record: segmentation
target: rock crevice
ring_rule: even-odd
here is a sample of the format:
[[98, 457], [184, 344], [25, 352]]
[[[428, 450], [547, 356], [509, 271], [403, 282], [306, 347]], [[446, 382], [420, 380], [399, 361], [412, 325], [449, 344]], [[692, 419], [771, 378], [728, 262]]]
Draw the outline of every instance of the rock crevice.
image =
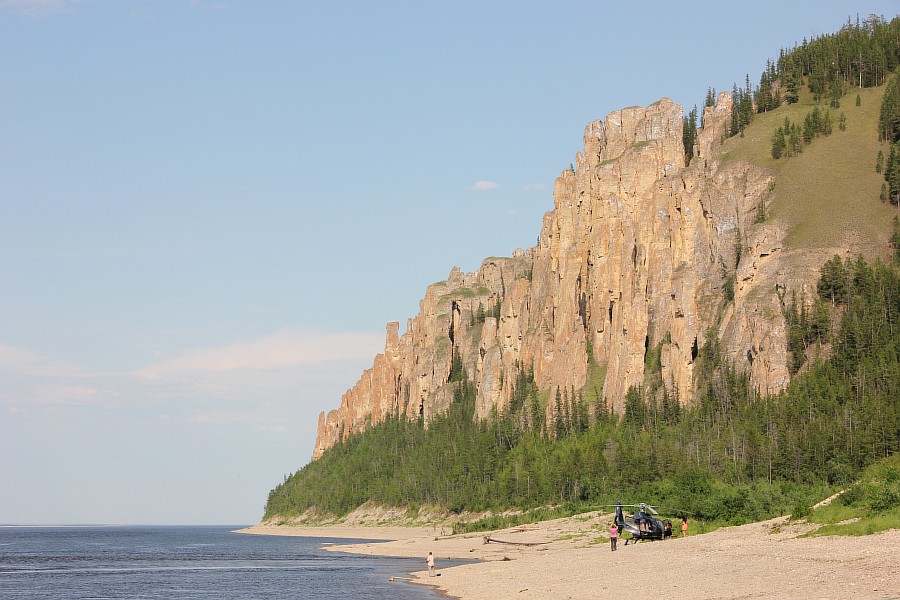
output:
[[[772, 175], [748, 163], [720, 164], [715, 157], [731, 115], [731, 95], [722, 93], [714, 106], [706, 108], [691, 164], [686, 167], [682, 142], [683, 107], [665, 98], [645, 108], [634, 107], [616, 111], [584, 128], [584, 149], [554, 183], [554, 209], [545, 214], [537, 245], [507, 258], [488, 258], [474, 274], [454, 268], [447, 280], [428, 287], [418, 313], [399, 337], [399, 323], [388, 323], [385, 351], [342, 398], [340, 408], [320, 415], [314, 458], [345, 437], [392, 415], [428, 421], [450, 405], [453, 387], [448, 384], [454, 353], [477, 389], [476, 413], [480, 419], [506, 406], [519, 368], [532, 369], [539, 389], [581, 389], [588, 378], [588, 346], [594, 361], [607, 366], [603, 394], [611, 408], [621, 411], [627, 390], [644, 382], [647, 349], [659, 348], [662, 380], [667, 392], [684, 404], [691, 401], [694, 388], [694, 364], [699, 348], [711, 333], [718, 336], [725, 353], [764, 392], [778, 391], [788, 383], [785, 327], [774, 282], [782, 272], [781, 232], [774, 225], [753, 225], [754, 209], [766, 196]], [[803, 287], [811, 282], [782, 280], [779, 284]]]

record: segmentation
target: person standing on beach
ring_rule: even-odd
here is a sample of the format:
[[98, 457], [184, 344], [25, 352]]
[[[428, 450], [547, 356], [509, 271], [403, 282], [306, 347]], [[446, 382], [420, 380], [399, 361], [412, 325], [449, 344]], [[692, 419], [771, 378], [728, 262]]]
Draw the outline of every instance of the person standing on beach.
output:
[[611, 551], [616, 551], [617, 542], [618, 534], [618, 529], [615, 523], [612, 523], [609, 529], [609, 533], [611, 545]]
[[682, 517], [681, 529], [682, 531], [682, 537], [686, 537], [688, 529], [688, 521], [686, 517]]
[[428, 567], [429, 575], [430, 577], [434, 575], [435, 559], [433, 553], [429, 551], [426, 561]]

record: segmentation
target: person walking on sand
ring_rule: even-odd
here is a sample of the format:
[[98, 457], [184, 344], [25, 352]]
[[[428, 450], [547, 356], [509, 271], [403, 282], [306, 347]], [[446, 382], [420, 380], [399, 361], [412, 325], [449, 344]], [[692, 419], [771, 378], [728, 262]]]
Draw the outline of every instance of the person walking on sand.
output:
[[616, 551], [618, 534], [618, 529], [615, 523], [612, 523], [609, 529], [609, 533], [611, 545], [611, 551]]
[[686, 537], [688, 530], [688, 521], [686, 517], [682, 517], [681, 529], [682, 531], [682, 537]]
[[433, 553], [429, 551], [426, 561], [428, 567], [429, 575], [430, 577], [434, 576], [435, 559]]

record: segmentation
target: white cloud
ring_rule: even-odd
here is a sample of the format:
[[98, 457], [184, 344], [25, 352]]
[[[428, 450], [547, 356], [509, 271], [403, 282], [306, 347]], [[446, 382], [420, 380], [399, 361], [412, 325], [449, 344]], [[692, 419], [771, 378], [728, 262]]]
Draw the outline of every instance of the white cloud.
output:
[[92, 374], [76, 366], [60, 361], [53, 360], [33, 352], [0, 343], [0, 380], [3, 384], [0, 388], [0, 405], [8, 405], [12, 410], [25, 411], [27, 406], [46, 406], [64, 405], [87, 406], [102, 406], [107, 405], [114, 400], [117, 394], [99, 374]]
[[85, 374], [79, 368], [60, 361], [55, 361], [34, 352], [0, 343], [0, 370], [6, 371], [10, 370], [29, 375], [38, 376], [57, 376], [76, 377]]
[[[17, 518], [21, 522], [111, 520], [136, 523], [135, 516], [110, 512], [103, 502], [122, 504], [115, 495], [123, 489], [152, 487], [166, 498], [166, 489], [174, 487], [180, 498], [190, 497], [189, 505], [202, 505], [212, 492], [209, 481], [227, 480], [230, 499], [234, 489], [257, 489], [243, 503], [258, 511], [258, 491], [277, 482], [281, 474], [293, 471], [311, 455], [320, 412], [338, 408], [342, 394], [354, 384], [384, 346], [384, 334], [361, 333], [315, 334], [284, 331], [255, 339], [192, 350], [157, 359], [148, 358], [140, 376], [133, 370], [104, 371], [67, 362], [0, 342], [0, 439], [16, 452], [16, 466], [10, 474], [10, 489], [40, 489], [40, 478], [32, 481], [25, 475], [60, 466], [90, 489], [101, 489], [101, 502], [90, 502], [99, 511], [92, 518], [52, 516], [55, 506], [32, 506], [28, 493], [13, 501], [35, 512]], [[106, 490], [112, 471], [126, 478], [136, 463], [142, 467], [140, 481]], [[140, 512], [159, 522], [182, 522], [153, 511], [168, 510], [158, 503]], [[198, 517], [183, 516], [184, 503], [175, 501], [179, 518], [202, 522]], [[217, 522], [252, 522], [246, 517], [219, 517]], [[228, 471], [217, 474], [222, 464], [228, 465]], [[97, 361], [99, 353], [89, 353]]]
[[[173, 419], [201, 422], [212, 406], [222, 410], [227, 406], [243, 420], [253, 422], [260, 413], [283, 414], [285, 401], [297, 406], [328, 400], [337, 405], [341, 395], [384, 348], [384, 335], [373, 333], [305, 333], [293, 331], [281, 331], [258, 339], [218, 346], [188, 350], [175, 357], [157, 359], [146, 366], [131, 372], [102, 372], [51, 359], [33, 352], [0, 343], [0, 404], [6, 411], [20, 413], [44, 412], [64, 407], [138, 411]], [[237, 420], [220, 416], [207, 422], [222, 424]]]
[[41, 363], [44, 359], [39, 354], [26, 350], [10, 346], [0, 343], [0, 368], [5, 367], [13, 367], [22, 368]]
[[384, 349], [384, 336], [372, 333], [324, 333], [312, 334], [289, 331], [281, 331], [259, 339], [236, 343], [224, 346], [193, 349], [173, 358], [160, 360], [135, 372], [140, 377], [157, 378], [172, 374], [188, 372], [216, 372], [246, 369], [255, 370], [276, 370], [325, 361], [366, 358], [372, 358]]
[[476, 181], [470, 189], [473, 191], [486, 191], [495, 189], [499, 187], [499, 183], [492, 181], [478, 180], [480, 181]]
[[29, 17], [45, 17], [59, 14], [72, 12], [74, 5], [82, 0], [0, 0], [0, 8], [13, 13]]
[[541, 192], [546, 190], [548, 188], [542, 183], [530, 183], [523, 186], [522, 191], [525, 192]]

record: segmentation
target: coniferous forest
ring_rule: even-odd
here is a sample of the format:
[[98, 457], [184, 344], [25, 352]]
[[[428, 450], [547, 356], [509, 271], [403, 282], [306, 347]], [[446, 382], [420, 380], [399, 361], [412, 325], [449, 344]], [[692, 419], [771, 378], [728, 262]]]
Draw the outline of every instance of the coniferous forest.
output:
[[[520, 370], [513, 396], [504, 412], [483, 420], [474, 419], [475, 390], [462, 367], [451, 372], [454, 400], [448, 411], [427, 424], [396, 416], [338, 444], [270, 491], [264, 518], [295, 516], [311, 512], [324, 516], [341, 516], [366, 503], [415, 508], [430, 504], [453, 512], [536, 508], [549, 505], [578, 507], [640, 501], [678, 507], [700, 519], [736, 523], [787, 513], [838, 486], [852, 482], [866, 466], [900, 451], [900, 220], [894, 218], [892, 263], [834, 257], [822, 267], [814, 301], [784, 300], [793, 382], [778, 395], [762, 396], [725, 359], [714, 331], [700, 348], [694, 372], [698, 387], [692, 405], [683, 406], [662, 391], [658, 351], [647, 349], [645, 387], [628, 391], [623, 415], [611, 413], [602, 398], [602, 367], [592, 362], [588, 384], [581, 390], [558, 390], [553, 398], [539, 391], [527, 369]], [[840, 32], [804, 42], [769, 62], [756, 89], [736, 87], [731, 135], [740, 135], [755, 111], [764, 112], [794, 100], [801, 84], [822, 104], [808, 125], [823, 135], [827, 110], [837, 110], [851, 87], [886, 86], [876, 135], [891, 148], [879, 163], [885, 178], [883, 200], [900, 205], [900, 84], [895, 73], [900, 61], [900, 17], [890, 22], [872, 16], [864, 22], [847, 23]], [[696, 131], [696, 107], [685, 119], [685, 151], [689, 161]], [[792, 124], [784, 123], [788, 140], [779, 156], [788, 156]]]
[[452, 407], [428, 426], [396, 417], [352, 437], [284, 481], [270, 493], [265, 517], [296, 515], [313, 508], [324, 514], [343, 515], [367, 501], [394, 506], [438, 505], [453, 511], [536, 507], [540, 505], [606, 503], [637, 496], [689, 510], [699, 518], [714, 519], [724, 513], [736, 521], [752, 520], [791, 508], [805, 494], [821, 494], [826, 487], [850, 482], [863, 467], [900, 449], [900, 273], [897, 268], [860, 259], [840, 266], [840, 295], [829, 315], [842, 314], [835, 332], [815, 332], [812, 318], [798, 316], [792, 326], [810, 350], [831, 338], [834, 355], [797, 376], [785, 393], [761, 398], [744, 377], [726, 363], [713, 340], [703, 345], [698, 358], [701, 386], [696, 402], [686, 409], [664, 396], [662, 401], [649, 400], [635, 388], [629, 392], [624, 415], [610, 414], [598, 397], [564, 393], [554, 401], [560, 403], [554, 422], [545, 422], [537, 391], [528, 373], [521, 373], [509, 412], [484, 421], [474, 420], [474, 389], [466, 380], [458, 381]]

